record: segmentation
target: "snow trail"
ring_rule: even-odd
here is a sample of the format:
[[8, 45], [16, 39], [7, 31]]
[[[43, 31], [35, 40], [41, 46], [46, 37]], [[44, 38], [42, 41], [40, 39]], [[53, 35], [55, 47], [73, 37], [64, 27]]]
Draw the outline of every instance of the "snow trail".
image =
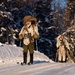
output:
[[[0, 75], [75, 75], [75, 70], [74, 72], [75, 66], [75, 64], [61, 63], [42, 63], [38, 64], [30, 65], [31, 66], [27, 65], [23, 66], [19, 65], [11, 65], [13, 66], [9, 65], [7, 66], [2, 68], [1, 66], [0, 69]], [[72, 70], [72, 72], [74, 73], [70, 74]]]

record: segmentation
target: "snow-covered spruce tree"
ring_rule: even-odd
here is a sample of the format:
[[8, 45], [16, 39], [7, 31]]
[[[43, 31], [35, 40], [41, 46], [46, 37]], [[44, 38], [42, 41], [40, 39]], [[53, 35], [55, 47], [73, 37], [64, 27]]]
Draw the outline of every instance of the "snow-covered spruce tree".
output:
[[75, 9], [75, 0], [68, 0], [67, 7], [66, 5], [64, 16], [64, 20], [66, 28], [70, 26], [72, 25], [70, 24], [73, 19], [74, 19]]
[[51, 5], [50, 3], [46, 4], [48, 3], [43, 1], [38, 1], [36, 4], [34, 11], [34, 16], [36, 16], [36, 17], [40, 22], [38, 26], [39, 28], [40, 37], [38, 41], [38, 47], [39, 51], [40, 51], [47, 55], [48, 57], [53, 58], [54, 55], [55, 57], [55, 47], [54, 44], [55, 46], [54, 42], [56, 42], [54, 40], [57, 35], [56, 31], [57, 33], [56, 28], [53, 24], [52, 20], [52, 16], [54, 16], [49, 14], [52, 12]]
[[[67, 1], [65, 0], [53, 0], [51, 4], [52, 10], [53, 10], [52, 15], [53, 13], [53, 17], [54, 27], [55, 25], [58, 29], [58, 33], [61, 34], [64, 30], [65, 27], [64, 22], [63, 16], [64, 16], [65, 7], [67, 3]], [[60, 31], [61, 31], [61, 32], [60, 33]]]
[[[8, 36], [9, 34], [9, 37], [6, 37], [6, 41], [13, 41], [12, 34], [16, 35], [18, 37], [17, 35], [19, 33], [15, 31], [17, 30], [15, 29], [19, 29], [20, 30], [23, 25], [22, 23], [23, 19], [23, 17], [27, 15], [31, 15], [35, 16], [38, 20], [39, 22], [40, 20], [39, 26], [38, 24], [40, 34], [40, 38], [38, 39], [38, 43], [39, 51], [40, 51], [47, 55], [48, 57], [53, 58], [55, 51], [55, 43], [54, 45], [55, 41], [54, 40], [57, 35], [56, 27], [54, 25], [53, 27], [53, 22], [51, 21], [52, 17], [53, 16], [49, 14], [52, 12], [51, 7], [51, 6], [50, 2], [47, 2], [43, 0], [42, 1], [32, 1], [32, 5], [33, 4], [33, 2], [35, 3], [34, 6], [31, 6], [30, 1], [30, 0], [25, 1], [19, 0], [9, 0], [11, 1], [6, 1], [8, 2], [4, 3], [2, 1], [0, 11], [2, 12], [1, 15], [1, 20], [2, 20], [0, 24], [0, 26], [5, 28], [6, 29], [6, 34], [7, 33], [9, 33], [5, 35]], [[7, 16], [6, 12], [7, 13], [10, 12], [8, 13], [11, 13]], [[3, 35], [2, 37], [5, 39]], [[3, 33], [1, 34], [4, 34], [5, 32]], [[3, 40], [2, 42], [4, 42]], [[45, 44], [42, 44], [43, 43]]]
[[[9, 0], [11, 1], [6, 0], [2, 0], [1, 2], [0, 0], [0, 28], [3, 27], [6, 29], [6, 32], [5, 32], [7, 35], [8, 36], [12, 34], [13, 33], [15, 32], [11, 31], [11, 27], [12, 29], [17, 28], [15, 29], [22, 27], [21, 24], [22, 26], [21, 20], [22, 22], [23, 17], [29, 13], [29, 12], [26, 11], [30, 11], [27, 7], [23, 8], [24, 2], [19, 0], [14, 1], [16, 0]], [[4, 42], [8, 42], [9, 40], [9, 39], [7, 36], [6, 39], [5, 37], [6, 41], [2, 41], [4, 44]], [[3, 35], [1, 37], [4, 38], [4, 37], [3, 36]], [[2, 30], [2, 35], [3, 33], [3, 32]], [[25, 10], [25, 11], [24, 12], [24, 10]], [[20, 14], [21, 14], [21, 15], [20, 16]], [[8, 32], [9, 32], [9, 33], [8, 34]], [[12, 37], [12, 36], [11, 35], [11, 37]]]

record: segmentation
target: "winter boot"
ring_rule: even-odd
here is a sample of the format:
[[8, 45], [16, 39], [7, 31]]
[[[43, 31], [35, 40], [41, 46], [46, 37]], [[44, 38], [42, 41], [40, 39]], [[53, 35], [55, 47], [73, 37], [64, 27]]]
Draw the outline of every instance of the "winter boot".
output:
[[27, 64], [29, 65], [33, 64], [33, 54], [30, 54], [30, 62]]
[[27, 53], [24, 52], [23, 55], [23, 62], [20, 64], [23, 65], [27, 64]]

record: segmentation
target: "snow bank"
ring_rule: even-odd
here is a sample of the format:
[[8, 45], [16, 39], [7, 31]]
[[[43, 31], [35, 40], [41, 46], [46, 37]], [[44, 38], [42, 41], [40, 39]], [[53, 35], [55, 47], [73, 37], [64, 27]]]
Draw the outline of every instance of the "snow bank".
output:
[[19, 61], [22, 57], [22, 51], [23, 49], [22, 48], [10, 45], [0, 44], [0, 63], [3, 62], [1, 63], [5, 62], [3, 63], [7, 62], [5, 63], [15, 62]]
[[34, 56], [34, 60], [37, 62], [35, 63], [39, 62], [37, 63], [48, 62], [53, 63], [55, 62], [50, 59], [45, 55], [44, 54], [37, 51], [35, 51]]
[[[15, 63], [24, 61], [23, 60], [23, 52], [22, 54], [23, 48], [15, 46], [2, 44], [0, 46], [0, 63], [9, 63], [14, 62]], [[39, 63], [48, 62], [53, 63], [53, 61], [51, 60], [46, 56], [44, 54], [37, 51], [35, 51], [34, 54], [34, 63]], [[29, 60], [29, 52], [28, 54], [28, 62]]]
[[1, 45], [0, 48], [0, 58], [7, 58], [18, 57], [22, 56], [22, 48], [10, 45]]

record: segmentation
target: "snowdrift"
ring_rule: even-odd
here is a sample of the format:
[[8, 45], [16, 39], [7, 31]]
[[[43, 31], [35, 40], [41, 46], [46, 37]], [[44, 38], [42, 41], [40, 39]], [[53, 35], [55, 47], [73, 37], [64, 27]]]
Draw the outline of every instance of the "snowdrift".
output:
[[[24, 61], [23, 60], [23, 53], [22, 55], [23, 48], [11, 45], [2, 44], [1, 46], [0, 44], [0, 63], [9, 63], [14, 62], [15, 63]], [[46, 56], [44, 54], [37, 51], [35, 51], [34, 54], [34, 63], [39, 63], [48, 62], [53, 63], [53, 61], [51, 60]], [[28, 54], [28, 62], [29, 60], [29, 52]]]

